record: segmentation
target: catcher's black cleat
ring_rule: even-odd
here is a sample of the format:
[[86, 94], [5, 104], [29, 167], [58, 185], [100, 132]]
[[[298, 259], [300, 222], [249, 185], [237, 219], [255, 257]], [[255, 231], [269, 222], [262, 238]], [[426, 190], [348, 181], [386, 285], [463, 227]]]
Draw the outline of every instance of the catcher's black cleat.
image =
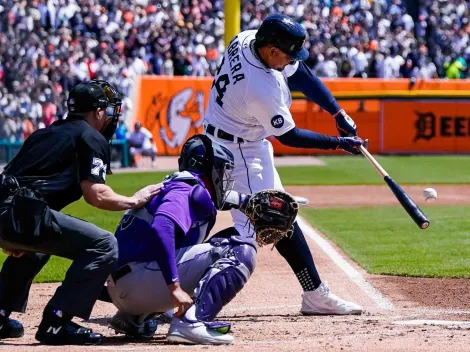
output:
[[19, 338], [23, 336], [24, 334], [24, 328], [22, 324], [18, 321], [13, 319], [7, 318], [6, 318], [4, 322], [0, 324], [0, 339], [11, 338]]
[[41, 322], [35, 337], [41, 343], [49, 345], [93, 345], [100, 344], [104, 338], [100, 333], [95, 333], [90, 329], [81, 326], [71, 321], [62, 318], [54, 314], [46, 313]]
[[142, 319], [142, 316], [136, 316], [118, 311], [111, 319], [108, 323], [108, 327], [114, 330], [116, 334], [124, 334], [128, 337], [139, 339], [151, 339], [154, 335], [157, 329], [158, 325], [158, 321], [152, 317], [150, 318]]

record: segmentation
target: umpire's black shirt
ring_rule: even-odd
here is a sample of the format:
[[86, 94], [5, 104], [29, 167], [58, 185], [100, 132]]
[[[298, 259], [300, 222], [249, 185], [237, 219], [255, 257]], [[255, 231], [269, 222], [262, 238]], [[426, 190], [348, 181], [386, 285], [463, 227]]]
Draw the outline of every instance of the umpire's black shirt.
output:
[[3, 173], [15, 176], [21, 186], [25, 186], [40, 192], [42, 196], [51, 209], [58, 210], [79, 199], [83, 195], [79, 183], [84, 180], [89, 180], [95, 183], [104, 183], [110, 159], [110, 150], [109, 143], [102, 134], [82, 119], [68, 119], [55, 122], [49, 127], [35, 131], [26, 141], [14, 159], [6, 167]]

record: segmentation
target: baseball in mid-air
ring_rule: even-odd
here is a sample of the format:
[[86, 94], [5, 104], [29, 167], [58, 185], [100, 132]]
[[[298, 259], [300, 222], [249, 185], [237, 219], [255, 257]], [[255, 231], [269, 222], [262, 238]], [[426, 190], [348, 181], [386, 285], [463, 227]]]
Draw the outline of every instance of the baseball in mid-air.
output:
[[426, 202], [427, 201], [435, 201], [437, 198], [437, 192], [435, 189], [431, 188], [428, 188], [424, 189], [423, 194]]
[[307, 205], [309, 204], [309, 200], [306, 198], [298, 196], [294, 196], [295, 201], [300, 205]]

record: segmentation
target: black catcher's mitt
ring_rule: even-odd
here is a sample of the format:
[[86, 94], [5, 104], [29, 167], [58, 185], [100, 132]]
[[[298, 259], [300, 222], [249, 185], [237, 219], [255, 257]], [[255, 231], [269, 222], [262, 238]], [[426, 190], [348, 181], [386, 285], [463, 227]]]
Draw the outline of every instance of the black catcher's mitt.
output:
[[293, 232], [293, 226], [298, 210], [298, 204], [291, 195], [285, 192], [277, 190], [263, 190], [252, 195], [249, 200], [244, 211], [253, 226], [256, 233], [256, 237], [257, 243], [261, 246], [269, 244], [275, 244], [281, 239], [286, 236], [290, 237]]

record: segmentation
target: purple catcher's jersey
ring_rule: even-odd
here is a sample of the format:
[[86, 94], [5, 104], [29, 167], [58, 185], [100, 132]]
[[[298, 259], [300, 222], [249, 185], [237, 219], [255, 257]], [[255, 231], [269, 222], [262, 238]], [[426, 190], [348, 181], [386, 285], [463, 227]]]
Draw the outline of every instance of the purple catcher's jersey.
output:
[[210, 232], [215, 223], [217, 211], [211, 198], [202, 181], [198, 177], [187, 172], [173, 174], [171, 181], [166, 181], [164, 189], [143, 208], [127, 211], [123, 217], [116, 231], [119, 248], [119, 254], [118, 267], [133, 261], [152, 261], [166, 254], [160, 253], [155, 243], [155, 232], [152, 228], [152, 222], [155, 215], [165, 215], [177, 224], [175, 235], [161, 236], [175, 242], [176, 249], [195, 245], [203, 242]]

